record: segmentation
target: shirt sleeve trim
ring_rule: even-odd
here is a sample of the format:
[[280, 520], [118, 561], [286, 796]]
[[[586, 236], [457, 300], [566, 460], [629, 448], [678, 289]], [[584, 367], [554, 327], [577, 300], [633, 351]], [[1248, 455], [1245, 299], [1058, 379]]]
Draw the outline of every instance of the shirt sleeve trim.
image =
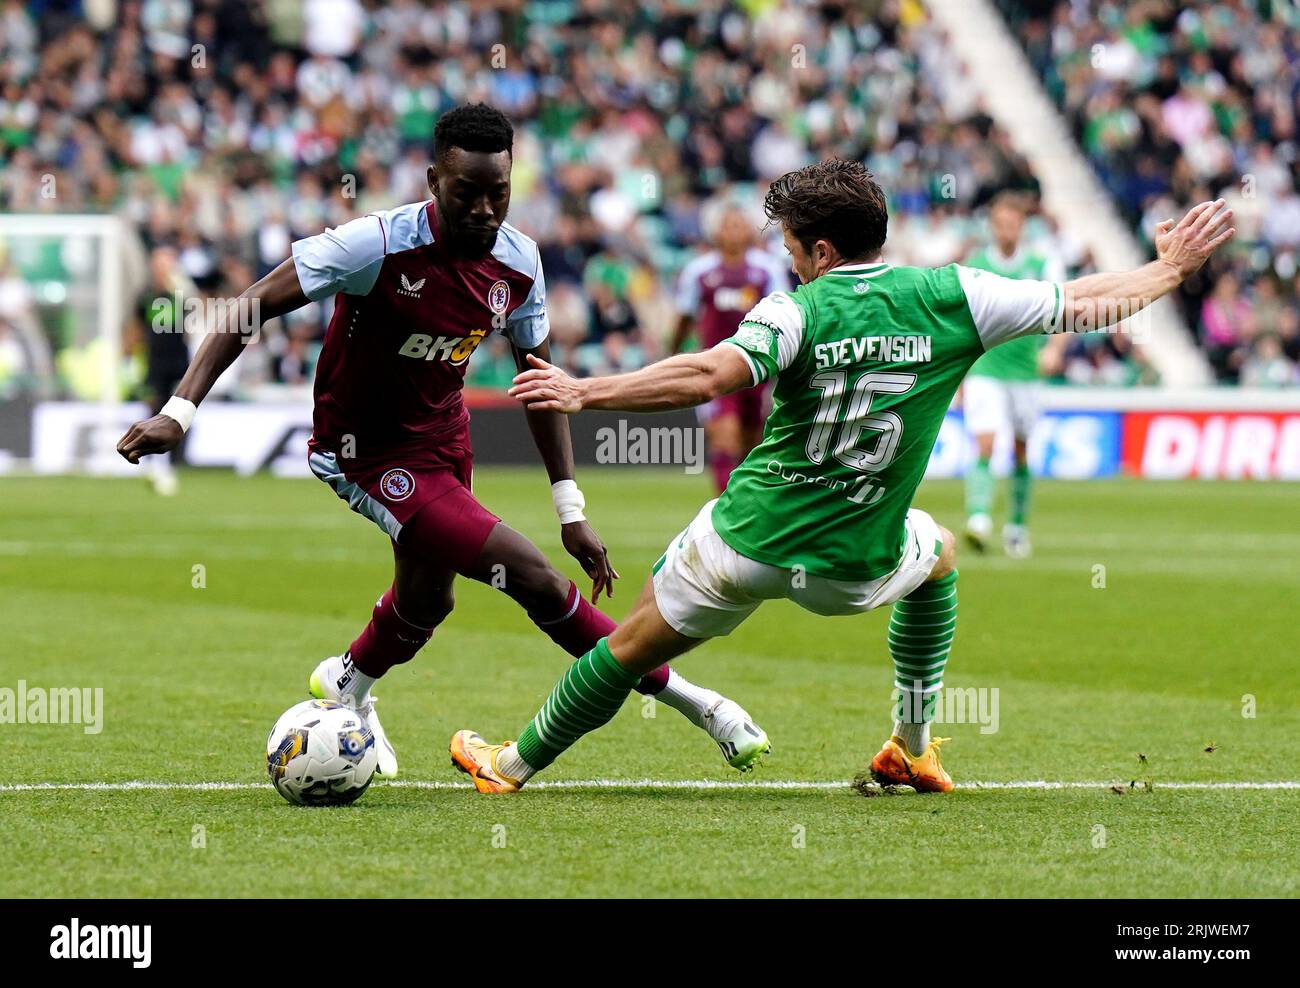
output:
[[760, 363], [756, 362], [752, 354], [742, 346], [731, 339], [722, 341], [720, 345], [725, 345], [733, 347], [743, 356], [750, 369], [753, 384], [759, 384], [766, 380], [767, 376], [766, 370]]

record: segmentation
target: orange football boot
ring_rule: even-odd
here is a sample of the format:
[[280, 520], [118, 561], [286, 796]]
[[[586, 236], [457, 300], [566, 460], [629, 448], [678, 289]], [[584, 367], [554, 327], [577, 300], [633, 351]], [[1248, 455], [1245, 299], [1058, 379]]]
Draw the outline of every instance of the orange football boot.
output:
[[490, 744], [474, 731], [460, 730], [452, 737], [449, 747], [452, 763], [456, 768], [470, 776], [478, 792], [488, 794], [515, 793], [519, 791], [523, 783], [501, 773], [496, 766], [496, 755], [512, 742], [501, 744]]
[[940, 762], [939, 747], [950, 738], [936, 738], [932, 740], [924, 753], [918, 756], [910, 755], [901, 739], [895, 735], [890, 738], [871, 762], [871, 772], [876, 781], [882, 784], [903, 784], [925, 792], [949, 792], [955, 787], [951, 777], [944, 769]]

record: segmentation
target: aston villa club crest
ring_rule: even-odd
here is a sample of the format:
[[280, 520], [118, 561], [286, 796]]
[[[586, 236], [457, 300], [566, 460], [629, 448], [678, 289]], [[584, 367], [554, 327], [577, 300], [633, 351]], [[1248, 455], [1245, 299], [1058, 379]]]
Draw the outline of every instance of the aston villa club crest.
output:
[[490, 308], [494, 313], [501, 314], [505, 313], [508, 307], [510, 299], [510, 292], [509, 285], [503, 280], [497, 280], [488, 291], [487, 301]]
[[384, 496], [391, 501], [401, 501], [406, 499], [414, 492], [415, 484], [413, 476], [406, 470], [398, 468], [387, 471], [380, 480], [380, 488]]

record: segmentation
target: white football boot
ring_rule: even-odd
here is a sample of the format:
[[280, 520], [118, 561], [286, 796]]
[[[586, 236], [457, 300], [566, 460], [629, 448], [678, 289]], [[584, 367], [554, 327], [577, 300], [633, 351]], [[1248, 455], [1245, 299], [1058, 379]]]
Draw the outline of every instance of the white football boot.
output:
[[1005, 552], [1010, 558], [1021, 559], [1027, 558], [1033, 553], [1028, 529], [1024, 526], [1009, 523], [1004, 526], [1002, 534]]
[[176, 496], [179, 491], [179, 480], [175, 469], [171, 461], [171, 453], [150, 456], [149, 481], [154, 493], [163, 497], [169, 497]]
[[765, 730], [754, 724], [749, 714], [734, 701], [722, 697], [704, 713], [704, 728], [718, 745], [729, 765], [743, 772], [751, 771], [772, 748]]
[[993, 519], [987, 514], [972, 514], [967, 520], [965, 530], [965, 537], [968, 544], [976, 551], [980, 553], [984, 552], [992, 538], [993, 530]]
[[358, 703], [352, 694], [343, 692], [353, 676], [353, 665], [350, 656], [346, 652], [344, 656], [333, 656], [324, 660], [318, 665], [309, 678], [309, 693], [317, 699], [330, 699], [356, 709], [373, 734], [378, 758], [376, 773], [380, 779], [394, 779], [398, 773], [398, 764], [394, 749], [388, 739], [375, 709], [377, 697], [368, 694], [362, 702]]

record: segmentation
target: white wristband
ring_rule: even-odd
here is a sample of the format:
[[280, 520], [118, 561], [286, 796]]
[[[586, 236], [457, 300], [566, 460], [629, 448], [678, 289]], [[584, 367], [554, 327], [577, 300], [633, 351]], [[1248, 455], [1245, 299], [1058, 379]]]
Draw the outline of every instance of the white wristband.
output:
[[183, 432], [187, 432], [196, 414], [197, 408], [193, 402], [173, 395], [158, 413], [171, 418], [181, 426]]
[[573, 479], [567, 479], [555, 483], [551, 487], [553, 502], [561, 524], [568, 524], [573, 522], [586, 520], [583, 511], [585, 504], [585, 498]]

